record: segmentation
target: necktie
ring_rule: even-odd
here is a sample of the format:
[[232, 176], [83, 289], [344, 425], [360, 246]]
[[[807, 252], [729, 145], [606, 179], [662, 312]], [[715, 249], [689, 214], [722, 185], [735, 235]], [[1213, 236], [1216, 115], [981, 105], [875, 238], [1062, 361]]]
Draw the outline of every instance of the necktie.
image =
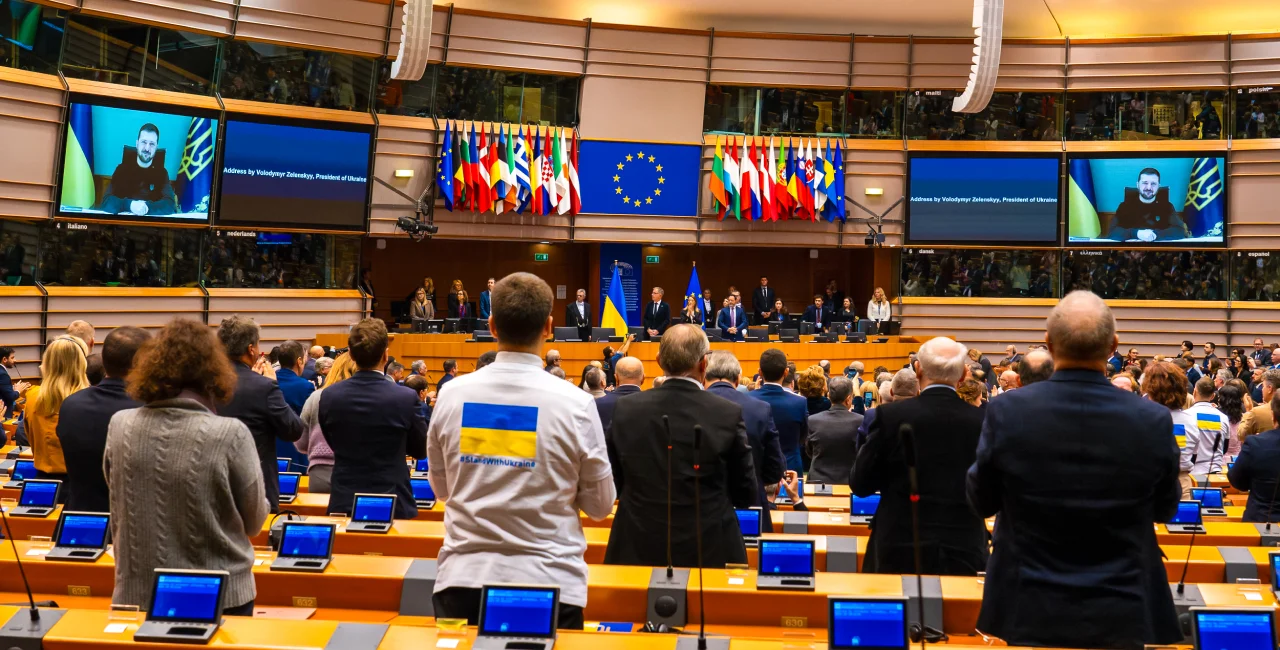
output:
[[731, 310], [731, 328], [736, 326], [736, 309], [732, 309], [734, 310]]

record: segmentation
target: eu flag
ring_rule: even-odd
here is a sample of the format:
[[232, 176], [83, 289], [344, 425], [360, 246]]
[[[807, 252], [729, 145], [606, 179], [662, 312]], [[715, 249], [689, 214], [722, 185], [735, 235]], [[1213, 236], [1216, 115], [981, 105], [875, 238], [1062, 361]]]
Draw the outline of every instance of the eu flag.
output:
[[183, 182], [180, 197], [180, 212], [185, 213], [208, 213], [213, 173], [216, 122], [208, 118], [194, 118], [189, 127], [178, 177]]
[[443, 198], [445, 209], [451, 212], [454, 210], [454, 193], [453, 182], [454, 178], [453, 159], [453, 133], [450, 122], [446, 121], [446, 127], [440, 149], [441, 153], [438, 167], [437, 182], [437, 195]]
[[584, 140], [581, 144], [579, 173], [582, 193], [582, 214], [669, 216], [683, 216], [692, 217], [697, 215], [698, 184], [701, 149], [700, 145], [686, 145]]
[[1221, 237], [1223, 233], [1224, 207], [1224, 182], [1218, 158], [1196, 158], [1192, 165], [1184, 211], [1184, 220], [1192, 237]]

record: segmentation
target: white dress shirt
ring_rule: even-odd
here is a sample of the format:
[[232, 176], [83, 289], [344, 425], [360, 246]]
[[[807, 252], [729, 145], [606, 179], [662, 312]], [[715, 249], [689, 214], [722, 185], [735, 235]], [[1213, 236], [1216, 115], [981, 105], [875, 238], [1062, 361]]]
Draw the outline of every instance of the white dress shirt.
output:
[[581, 317], [586, 318], [585, 311], [585, 302], [576, 302], [577, 309]]
[[867, 315], [867, 319], [877, 322], [881, 322], [890, 320], [891, 316], [890, 302], [887, 300], [882, 303], [877, 304], [874, 300], [868, 302]]

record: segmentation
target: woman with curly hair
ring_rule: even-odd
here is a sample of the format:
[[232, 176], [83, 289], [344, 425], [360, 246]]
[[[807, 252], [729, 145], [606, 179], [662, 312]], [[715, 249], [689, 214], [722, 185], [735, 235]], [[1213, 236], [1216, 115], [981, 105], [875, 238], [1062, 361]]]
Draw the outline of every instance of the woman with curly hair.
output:
[[1175, 363], [1162, 361], [1149, 364], [1142, 381], [1142, 392], [1148, 399], [1169, 409], [1174, 423], [1174, 434], [1181, 451], [1179, 475], [1183, 499], [1190, 499], [1193, 481], [1190, 475], [1192, 449], [1186, 444], [1185, 431], [1198, 428], [1194, 415], [1185, 411], [1188, 399], [1186, 374]]
[[227, 571], [223, 602], [227, 615], [251, 615], [256, 592], [252, 570], [254, 559], [251, 537], [260, 532], [269, 512], [262, 473], [252, 436], [242, 421], [216, 415], [216, 404], [229, 402], [237, 381], [229, 359], [208, 325], [177, 318], [141, 347], [127, 382], [129, 394], [144, 406], [115, 414], [108, 429], [103, 469], [109, 488], [115, 571], [114, 604], [146, 607], [151, 600], [155, 568]]
[[827, 396], [827, 380], [822, 368], [815, 364], [797, 374], [796, 382], [797, 392], [807, 399], [808, 416], [827, 411], [831, 408], [831, 403]]

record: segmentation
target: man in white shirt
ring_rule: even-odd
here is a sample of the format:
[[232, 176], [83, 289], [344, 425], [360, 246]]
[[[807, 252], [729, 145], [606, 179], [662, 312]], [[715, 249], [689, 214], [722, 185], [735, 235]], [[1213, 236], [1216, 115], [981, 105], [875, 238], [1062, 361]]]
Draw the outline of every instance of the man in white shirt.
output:
[[591, 307], [585, 302], [586, 294], [585, 289], [577, 289], [575, 302], [566, 305], [564, 327], [575, 327], [578, 331], [578, 339], [584, 342], [591, 341]]
[[[1229, 429], [1227, 416], [1212, 404], [1216, 392], [1213, 378], [1203, 377], [1195, 385], [1193, 406], [1183, 411], [1174, 413], [1175, 436], [1179, 435], [1177, 430], [1181, 424], [1187, 442], [1182, 449], [1181, 469], [1195, 475], [1210, 474], [1221, 470], [1225, 461], [1224, 457]], [[1194, 455], [1195, 463], [1190, 461]]]
[[493, 289], [490, 328], [499, 342], [497, 360], [482, 371], [459, 377], [437, 401], [428, 435], [429, 478], [438, 498], [445, 503], [445, 531], [433, 601], [437, 618], [465, 618], [473, 625], [478, 621], [481, 586], [505, 583], [557, 585], [561, 588], [558, 628], [582, 629], [587, 593], [586, 542], [577, 510], [601, 521], [612, 511], [616, 493], [600, 420], [592, 396], [542, 370], [541, 345], [553, 331], [551, 287], [534, 275], [518, 272], [499, 281]]

